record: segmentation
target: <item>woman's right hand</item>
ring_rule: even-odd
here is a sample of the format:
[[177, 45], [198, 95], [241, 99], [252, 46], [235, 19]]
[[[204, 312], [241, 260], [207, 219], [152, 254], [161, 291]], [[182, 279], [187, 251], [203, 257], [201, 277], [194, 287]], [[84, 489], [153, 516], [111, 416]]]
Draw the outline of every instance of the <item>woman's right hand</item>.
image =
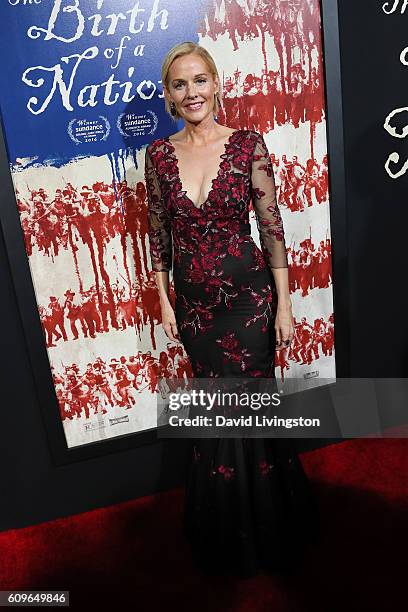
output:
[[170, 303], [167, 303], [161, 306], [162, 323], [163, 328], [168, 338], [175, 342], [180, 342], [178, 330], [175, 316], [174, 311]]

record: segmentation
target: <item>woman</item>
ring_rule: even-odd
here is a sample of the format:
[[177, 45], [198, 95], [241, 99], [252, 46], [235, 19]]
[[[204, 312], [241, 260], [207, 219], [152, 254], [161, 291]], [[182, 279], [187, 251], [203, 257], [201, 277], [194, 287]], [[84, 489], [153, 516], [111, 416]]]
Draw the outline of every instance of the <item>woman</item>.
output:
[[[213, 59], [203, 47], [186, 41], [169, 51], [161, 67], [166, 109], [172, 117], [184, 119], [184, 128], [170, 137], [160, 138], [151, 143], [146, 150], [145, 174], [148, 200], [148, 221], [151, 260], [159, 291], [163, 327], [168, 337], [175, 342], [180, 339], [190, 359], [194, 377], [274, 377], [274, 352], [288, 346], [295, 332], [289, 291], [287, 261], [282, 221], [276, 201], [272, 166], [263, 137], [253, 130], [233, 130], [214, 121], [221, 105], [221, 82]], [[242, 576], [252, 576], [262, 568], [280, 569], [292, 564], [299, 548], [298, 544], [313, 527], [307, 522], [315, 516], [311, 491], [300, 461], [287, 440], [212, 438], [194, 441], [186, 488], [184, 526], [195, 560], [204, 569], [215, 572], [231, 571]], [[260, 250], [250, 236], [249, 205], [252, 198], [262, 245]], [[172, 267], [176, 300], [174, 311], [169, 299], [169, 271]]]

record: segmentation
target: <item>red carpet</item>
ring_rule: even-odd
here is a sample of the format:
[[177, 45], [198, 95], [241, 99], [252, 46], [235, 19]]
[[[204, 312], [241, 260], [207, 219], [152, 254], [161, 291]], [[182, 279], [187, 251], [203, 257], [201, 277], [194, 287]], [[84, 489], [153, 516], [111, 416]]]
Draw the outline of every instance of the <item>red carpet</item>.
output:
[[175, 609], [180, 611], [333, 612], [350, 610], [375, 612], [406, 609], [407, 537], [408, 439], [359, 439], [340, 443], [300, 455], [306, 470], [318, 493], [322, 515], [322, 539], [301, 568], [286, 576], [264, 574], [247, 580], [210, 578], [202, 574], [191, 563], [189, 549], [181, 535], [183, 488], [27, 528], [0, 533], [0, 589], [62, 589], [70, 591], [71, 610], [86, 604], [87, 609], [137, 610], [142, 612]]

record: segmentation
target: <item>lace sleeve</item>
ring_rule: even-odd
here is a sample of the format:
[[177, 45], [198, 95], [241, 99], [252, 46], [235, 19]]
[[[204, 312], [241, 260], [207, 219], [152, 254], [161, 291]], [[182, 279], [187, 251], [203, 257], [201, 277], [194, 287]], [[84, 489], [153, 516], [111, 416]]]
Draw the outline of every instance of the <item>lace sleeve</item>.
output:
[[145, 163], [145, 178], [147, 194], [148, 212], [148, 231], [150, 247], [150, 256], [153, 271], [169, 271], [172, 266], [172, 244], [171, 221], [168, 211], [165, 208], [157, 175], [148, 148], [146, 148]]
[[258, 138], [255, 145], [252, 162], [252, 172], [251, 176], [252, 188], [252, 202], [256, 217], [257, 225], [260, 237], [260, 242], [263, 254], [271, 269], [278, 268], [287, 268], [288, 266], [283, 224], [276, 198], [276, 192], [273, 171], [273, 167], [266, 144], [261, 134], [258, 134]]

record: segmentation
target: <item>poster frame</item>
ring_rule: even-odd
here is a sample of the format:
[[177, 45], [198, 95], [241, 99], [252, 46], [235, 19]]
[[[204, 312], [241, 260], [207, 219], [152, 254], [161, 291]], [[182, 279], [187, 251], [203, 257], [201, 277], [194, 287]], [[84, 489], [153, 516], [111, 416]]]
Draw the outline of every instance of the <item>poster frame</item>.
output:
[[[157, 442], [157, 428], [136, 432], [68, 448], [56, 395], [40, 318], [20, 221], [9, 163], [2, 116], [0, 112], [0, 224], [6, 249], [9, 269], [15, 293], [16, 302], [24, 334], [26, 349], [32, 373], [38, 401], [39, 415], [42, 420], [52, 458], [55, 465], [64, 465]], [[322, 42], [325, 82], [326, 131], [329, 166], [330, 219], [332, 247], [333, 295], [335, 319], [335, 352], [336, 376], [342, 378], [350, 376], [350, 331], [349, 298], [349, 258], [346, 197], [340, 47], [338, 12], [338, 0], [320, 0], [322, 21]]]

